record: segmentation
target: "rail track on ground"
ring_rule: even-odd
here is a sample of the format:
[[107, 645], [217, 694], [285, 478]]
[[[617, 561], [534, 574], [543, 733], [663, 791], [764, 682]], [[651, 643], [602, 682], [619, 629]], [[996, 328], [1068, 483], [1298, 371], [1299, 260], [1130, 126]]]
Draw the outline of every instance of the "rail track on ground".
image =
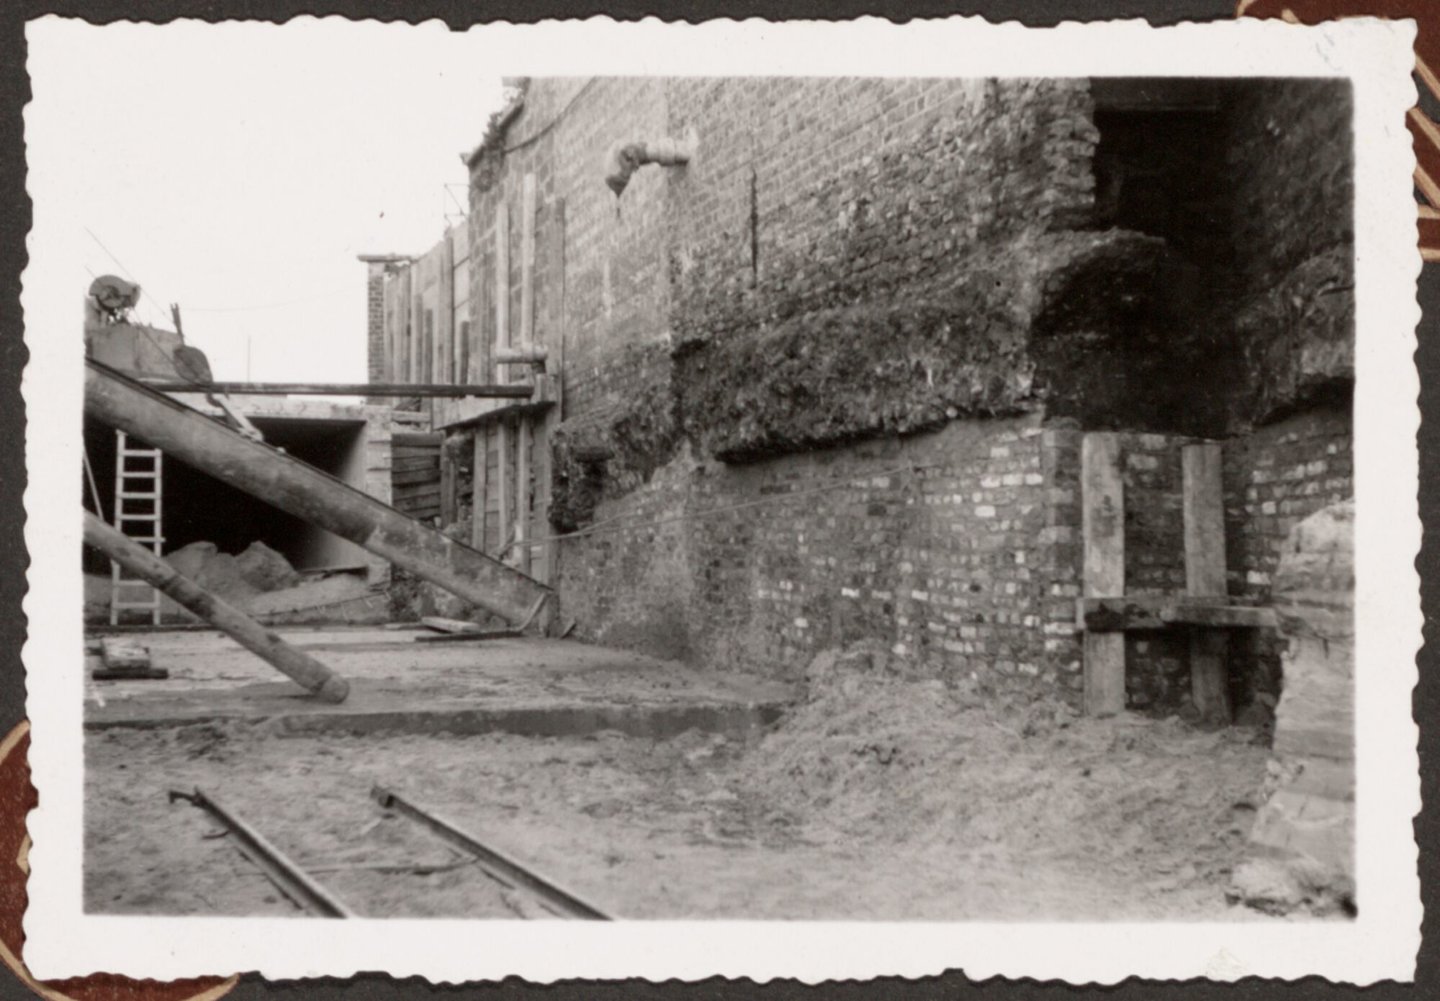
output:
[[[388, 788], [375, 785], [370, 796], [387, 813], [404, 818], [433, 835], [459, 854], [455, 863], [396, 866], [377, 865], [372, 868], [400, 872], [434, 872], [471, 864], [500, 886], [534, 906], [513, 909], [522, 917], [543, 916], [583, 920], [614, 920], [612, 916], [536, 870], [483, 841], [437, 813]], [[341, 919], [357, 917], [357, 913], [308, 871], [269, 840], [252, 822], [197, 786], [190, 792], [170, 790], [169, 801], [185, 801], [207, 813], [221, 825], [222, 833], [233, 838], [236, 847], [290, 902], [315, 916]]]

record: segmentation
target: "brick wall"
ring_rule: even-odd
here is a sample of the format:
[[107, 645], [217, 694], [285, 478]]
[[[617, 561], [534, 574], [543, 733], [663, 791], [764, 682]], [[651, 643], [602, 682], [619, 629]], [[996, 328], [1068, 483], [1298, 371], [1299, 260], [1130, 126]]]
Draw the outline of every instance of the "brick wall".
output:
[[969, 676], [995, 687], [1047, 685], [1077, 691], [1079, 659], [1073, 628], [1080, 551], [1072, 525], [1075, 486], [1053, 486], [1060, 441], [1033, 416], [992, 421], [957, 421], [936, 432], [879, 440], [743, 465], [696, 460], [685, 447], [680, 457], [622, 500], [601, 505], [596, 524], [624, 515], [645, 527], [601, 529], [566, 546], [562, 584], [567, 610], [599, 641], [789, 676], [819, 649], [863, 638], [880, 640], [933, 676]]
[[[584, 532], [561, 545], [559, 583], [565, 612], [588, 638], [715, 666], [744, 666], [793, 677], [814, 651], [857, 638], [879, 638], [935, 675], [975, 675], [989, 685], [1076, 693], [1081, 659], [1072, 621], [1080, 584], [1078, 468], [1081, 429], [1121, 428], [1127, 498], [1127, 575], [1131, 592], [1169, 593], [1184, 589], [1179, 446], [1191, 434], [1237, 433], [1225, 449], [1232, 574], [1244, 573], [1281, 531], [1243, 501], [1266, 448], [1280, 449], [1285, 406], [1313, 411], [1337, 370], [1290, 362], [1345, 333], [1346, 288], [1325, 284], [1345, 233], [1328, 219], [1313, 247], [1296, 236], [1265, 250], [1266, 188], [1297, 176], [1264, 140], [1296, 93], [1281, 85], [1239, 95], [1217, 131], [1234, 201], [1195, 232], [1234, 230], [1224, 273], [1239, 291], [1239, 318], [1207, 319], [1209, 341], [1181, 323], [1189, 308], [1162, 236], [1095, 230], [1092, 104], [1084, 81], [595, 79], [531, 81], [520, 113], [474, 163], [471, 188], [472, 328], [483, 360], [501, 333], [494, 328], [496, 218], [509, 218], [511, 335], [518, 330], [521, 180], [533, 173], [537, 186], [536, 336], [564, 349], [564, 422], [556, 442], [603, 446], [611, 455], [561, 521]], [[1183, 637], [1151, 634], [1129, 641], [1131, 706], [1169, 712], [1188, 697]], [[642, 167], [618, 200], [603, 183], [602, 155], [611, 144], [685, 134], [694, 128], [700, 152], [685, 168]], [[1248, 337], [1201, 410], [1187, 387], [1197, 370], [1178, 347], [1227, 343]], [[1301, 436], [1336, 457], [1349, 416], [1338, 410]], [[1323, 304], [1322, 312], [1284, 312], [1271, 292], [1271, 280]], [[1304, 113], [1297, 128], [1335, 140], [1335, 116]], [[1269, 365], [1284, 378], [1250, 380], [1250, 367]], [[559, 461], [557, 475], [579, 485], [583, 471]], [[1326, 197], [1349, 197], [1329, 173]], [[1322, 337], [1302, 340], [1320, 316]]]
[[[1249, 602], [1268, 605], [1278, 556], [1289, 530], [1302, 518], [1331, 503], [1353, 497], [1351, 386], [1354, 354], [1352, 158], [1349, 151], [1352, 102], [1348, 81], [1280, 81], [1256, 82], [1234, 100], [1228, 119], [1227, 157], [1232, 184], [1231, 228], [1240, 295], [1235, 311], [1237, 404], [1232, 438], [1226, 442], [1224, 464], [1230, 594]], [[1236, 635], [1232, 663], [1241, 701], [1258, 693], [1277, 694], [1280, 684], [1277, 636], [1246, 632]]]

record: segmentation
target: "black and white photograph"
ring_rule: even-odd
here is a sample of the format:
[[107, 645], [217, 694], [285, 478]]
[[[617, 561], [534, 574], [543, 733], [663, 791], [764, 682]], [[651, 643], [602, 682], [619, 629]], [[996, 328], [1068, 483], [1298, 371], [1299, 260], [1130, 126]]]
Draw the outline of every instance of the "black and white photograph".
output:
[[[327, 19], [268, 25], [31, 23], [27, 144], [36, 222], [26, 283], [28, 454], [54, 472], [32, 473], [29, 671], [37, 789], [27, 954], [59, 972], [316, 974], [372, 969], [447, 978], [474, 970], [447, 948], [498, 932], [513, 951], [475, 961], [483, 972], [535, 975], [547, 946], [558, 973], [601, 970], [668, 940], [697, 974], [820, 969], [923, 972], [931, 955], [1015, 976], [1400, 976], [1420, 915], [1409, 818], [1419, 805], [1409, 693], [1417, 645], [1413, 218], [1403, 121], [1408, 35], [1393, 24], [1227, 26], [1180, 35], [1139, 25], [996, 33], [974, 24], [837, 26], [839, 34], [578, 23], [495, 34]], [[1028, 925], [1068, 944], [1042, 960], [1013, 940]], [[230, 967], [206, 967], [184, 944], [210, 940]], [[92, 928], [93, 948], [61, 947], [66, 926]]]

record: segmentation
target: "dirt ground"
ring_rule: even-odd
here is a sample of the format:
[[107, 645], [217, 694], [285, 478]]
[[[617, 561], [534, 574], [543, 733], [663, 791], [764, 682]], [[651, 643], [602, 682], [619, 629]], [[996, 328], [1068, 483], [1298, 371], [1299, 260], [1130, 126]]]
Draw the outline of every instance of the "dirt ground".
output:
[[263, 722], [232, 722], [147, 730], [104, 730], [87, 734], [85, 906], [92, 912], [298, 914], [203, 812], [185, 803], [167, 804], [166, 790], [202, 787], [243, 816], [359, 914], [367, 916], [544, 916], [533, 903], [496, 884], [415, 823], [382, 810], [368, 795], [374, 782], [391, 786], [617, 917], [972, 920], [1265, 919], [1226, 902], [1224, 891], [1260, 802], [1268, 751], [1249, 728], [1202, 731], [1177, 720], [1079, 718], [1057, 702], [1010, 704], [931, 680], [906, 679], [860, 659], [822, 660], [811, 670], [806, 697], [770, 732], [749, 741], [693, 731], [660, 742], [607, 732], [591, 737], [447, 736], [283, 736]]

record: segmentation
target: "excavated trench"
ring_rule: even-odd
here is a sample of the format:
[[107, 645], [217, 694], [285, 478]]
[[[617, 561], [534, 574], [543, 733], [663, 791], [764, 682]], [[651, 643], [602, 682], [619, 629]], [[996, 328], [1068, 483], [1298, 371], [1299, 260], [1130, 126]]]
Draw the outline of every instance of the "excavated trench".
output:
[[[252, 697], [249, 716], [214, 712], [226, 687], [257, 693], [253, 673], [229, 656], [202, 655], [198, 637], [170, 639], [172, 678], [204, 696], [205, 709], [119, 726], [136, 703], [159, 699], [142, 681], [92, 687], [87, 712], [86, 908], [100, 913], [299, 914], [207, 815], [166, 795], [198, 787], [224, 801], [361, 916], [540, 917], [525, 896], [495, 882], [430, 834], [371, 800], [374, 784], [393, 788], [619, 918], [971, 919], [1250, 919], [1256, 913], [1228, 903], [1224, 893], [1261, 799], [1267, 750], [1256, 731], [1242, 728], [1203, 731], [1174, 719], [1084, 719], [1059, 703], [1010, 704], [984, 693], [908, 676], [903, 664], [868, 646], [817, 658], [802, 689], [783, 704], [750, 678], [723, 683], [688, 676], [678, 665], [651, 664], [570, 644], [457, 656], [450, 644], [432, 646], [405, 669], [411, 694], [429, 692], [436, 715], [428, 732], [375, 729], [363, 734], [292, 697], [281, 712]], [[637, 716], [704, 704], [684, 731], [634, 735], [591, 722], [541, 735], [450, 732], [446, 721], [463, 688], [494, 705], [628, 705]], [[369, 633], [346, 654], [334, 633], [309, 633], [310, 648], [342, 670], [365, 675], [363, 664], [398, 657]], [[440, 646], [464, 668], [434, 663]]]

